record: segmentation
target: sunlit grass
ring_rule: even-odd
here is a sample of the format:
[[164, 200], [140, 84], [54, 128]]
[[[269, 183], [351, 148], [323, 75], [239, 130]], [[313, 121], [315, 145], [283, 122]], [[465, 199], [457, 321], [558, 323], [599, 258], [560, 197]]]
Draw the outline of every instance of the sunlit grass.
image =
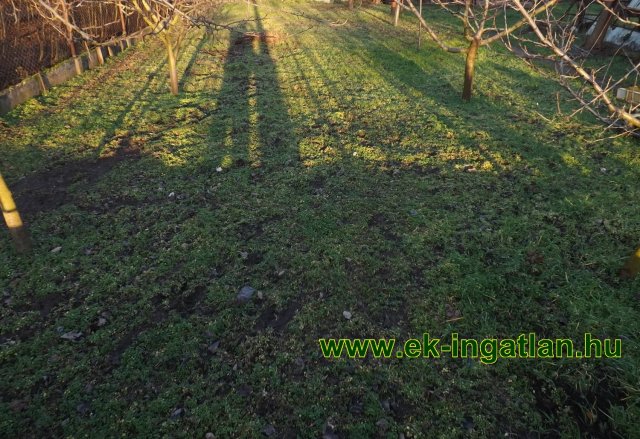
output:
[[[1, 308], [0, 431], [10, 438], [22, 435], [188, 437], [257, 437], [270, 424], [283, 436], [319, 437], [327, 420], [335, 424], [341, 437], [404, 437], [601, 436], [610, 430], [631, 438], [638, 415], [638, 281], [621, 281], [616, 273], [639, 242], [640, 157], [635, 139], [606, 139], [599, 124], [585, 115], [566, 117], [575, 107], [553, 81], [495, 47], [481, 50], [474, 99], [468, 104], [461, 101], [463, 57], [442, 53], [425, 38], [421, 51], [415, 50], [416, 21], [404, 16], [398, 29], [389, 26], [388, 6], [347, 10], [337, 5], [269, 1], [262, 5], [310, 14], [324, 22], [264, 9], [261, 22], [249, 22], [242, 31], [274, 31], [283, 36], [276, 44], [238, 44], [228, 31], [209, 36], [195, 33], [181, 56], [182, 94], [170, 96], [163, 53], [151, 40], [4, 116], [0, 129], [0, 167], [9, 184], [19, 188], [54, 170], [46, 185], [16, 191], [18, 206], [43, 195], [43, 207], [31, 205], [24, 216], [34, 238], [35, 252], [29, 259], [12, 254], [7, 234], [0, 236], [0, 291], [9, 303]], [[445, 337], [454, 331], [469, 337], [511, 337], [523, 332], [580, 340], [584, 332], [623, 339], [624, 359], [617, 361], [503, 360], [492, 366], [463, 360], [323, 360], [316, 340], [321, 337], [420, 337], [424, 330]], [[429, 17], [456, 42], [456, 26], [446, 16], [428, 8]], [[246, 305], [235, 304], [235, 294], [246, 284], [262, 293]], [[225, 6], [228, 19], [245, 17], [246, 4]], [[60, 340], [60, 331], [80, 330], [84, 337], [76, 343]], [[606, 412], [590, 425], [584, 422], [593, 406]]]

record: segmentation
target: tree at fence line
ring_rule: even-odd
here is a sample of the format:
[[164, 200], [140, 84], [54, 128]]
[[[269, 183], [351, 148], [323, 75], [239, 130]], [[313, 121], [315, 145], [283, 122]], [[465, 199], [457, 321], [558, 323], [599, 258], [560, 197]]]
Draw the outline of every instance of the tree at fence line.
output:
[[[227, 28], [231, 26], [215, 22], [211, 18], [212, 12], [223, 0], [104, 0], [99, 3], [103, 6], [112, 8], [117, 13], [113, 22], [120, 22], [122, 26], [122, 34], [111, 38], [106, 41], [100, 41], [98, 37], [99, 28], [81, 26], [74, 19], [72, 11], [87, 1], [83, 0], [28, 0], [43, 18], [55, 29], [67, 38], [72, 47], [74, 41], [78, 40], [91, 43], [97, 46], [108, 45], [136, 35], [157, 36], [162, 43], [166, 51], [169, 71], [169, 86], [172, 94], [176, 95], [179, 91], [178, 86], [177, 60], [185, 35], [190, 28], [201, 27], [211, 30]], [[147, 27], [132, 33], [126, 31], [126, 17], [133, 15], [141, 17]], [[72, 56], [77, 56], [74, 48]]]
[[[68, 2], [62, 3], [58, 0], [43, 3], [31, 0], [0, 0], [0, 82], [0, 89], [16, 84], [27, 77], [68, 58], [72, 58], [88, 48], [89, 41], [78, 34], [75, 28], [88, 30], [87, 35], [92, 36], [96, 44], [103, 43], [115, 37], [122, 37], [127, 31], [134, 34], [146, 25], [136, 13], [124, 16], [110, 2], [96, 1]], [[77, 59], [77, 66], [80, 71], [83, 64]], [[67, 26], [65, 22], [75, 24], [76, 28]]]
[[142, 16], [152, 33], [157, 35], [162, 42], [166, 50], [170, 81], [170, 89], [172, 94], [177, 95], [179, 91], [178, 75], [176, 62], [187, 27], [185, 23], [183, 14], [187, 14], [188, 12], [182, 9], [188, 4], [190, 7], [192, 2], [178, 0], [169, 4], [146, 0], [132, 0], [126, 5]]

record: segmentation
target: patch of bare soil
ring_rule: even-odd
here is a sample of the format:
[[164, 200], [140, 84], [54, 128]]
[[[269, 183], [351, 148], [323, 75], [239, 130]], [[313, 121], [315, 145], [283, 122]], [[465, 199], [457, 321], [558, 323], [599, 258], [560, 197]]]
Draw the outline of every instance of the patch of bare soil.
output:
[[[624, 407], [629, 396], [623, 394], [616, 386], [612, 385], [610, 378], [603, 367], [597, 367], [593, 376], [593, 384], [580, 391], [565, 379], [559, 379], [555, 382], [545, 382], [533, 375], [529, 378], [535, 392], [536, 406], [539, 412], [547, 415], [550, 420], [556, 419], [556, 414], [564, 410], [574, 419], [584, 437], [618, 437], [611, 422], [612, 418], [608, 414], [612, 407], [622, 400]], [[557, 400], [557, 395], [566, 395], [565, 400], [561, 402]], [[559, 387], [563, 392], [558, 392]]]
[[256, 41], [264, 43], [268, 45], [275, 44], [283, 39], [283, 35], [277, 33], [265, 32], [247, 32], [242, 34], [239, 38], [235, 40], [235, 44], [250, 44]]
[[112, 156], [78, 160], [57, 167], [32, 174], [18, 181], [11, 186], [14, 196], [21, 212], [27, 216], [53, 210], [72, 201], [72, 197], [69, 188], [73, 184], [81, 182], [87, 185], [93, 184], [110, 171], [119, 163], [128, 159], [138, 159], [140, 155], [140, 150], [127, 144], [117, 150]]
[[259, 333], [270, 327], [274, 329], [277, 332], [283, 332], [286, 328], [291, 320], [296, 316], [303, 304], [301, 300], [297, 299], [292, 301], [286, 308], [281, 311], [277, 311], [275, 307], [268, 307], [260, 316], [256, 322], [255, 328]]

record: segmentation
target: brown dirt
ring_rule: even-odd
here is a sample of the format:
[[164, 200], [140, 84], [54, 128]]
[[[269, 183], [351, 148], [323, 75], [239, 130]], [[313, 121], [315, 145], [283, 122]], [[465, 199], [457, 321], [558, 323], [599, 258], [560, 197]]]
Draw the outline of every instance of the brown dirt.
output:
[[245, 44], [252, 43], [256, 41], [262, 42], [268, 45], [275, 44], [283, 39], [282, 35], [276, 33], [264, 32], [245, 32], [242, 36], [235, 40], [235, 44]]
[[187, 318], [191, 315], [197, 313], [200, 306], [206, 295], [207, 290], [205, 286], [201, 285], [190, 287], [184, 283], [179, 290], [169, 302], [168, 306], [163, 305], [163, 296], [155, 296], [152, 301], [154, 308], [149, 319], [142, 322], [131, 329], [121, 337], [113, 350], [108, 354], [103, 368], [105, 372], [109, 372], [119, 365], [124, 352], [135, 343], [143, 332], [156, 328], [166, 321], [170, 317], [171, 311], [175, 311], [180, 314], [183, 318]]
[[20, 180], [12, 185], [14, 196], [21, 213], [27, 216], [54, 210], [63, 205], [73, 201], [73, 197], [69, 190], [70, 185], [81, 182], [85, 185], [90, 185], [96, 182], [103, 176], [110, 171], [119, 163], [127, 159], [136, 159], [140, 157], [140, 151], [134, 147], [126, 146], [117, 150], [115, 154], [106, 157], [77, 160], [55, 168], [32, 174]]
[[293, 300], [286, 308], [281, 311], [277, 311], [274, 307], [267, 308], [260, 316], [256, 322], [255, 328], [259, 333], [270, 327], [274, 329], [277, 332], [283, 332], [289, 323], [297, 314], [302, 305], [301, 300]]
[[[572, 417], [585, 437], [618, 437], [607, 414], [616, 401], [623, 401], [622, 405], [626, 407], [627, 395], [623, 394], [611, 383], [611, 379], [604, 368], [599, 366], [595, 369], [591, 386], [582, 391], [577, 391], [574, 385], [569, 383], [567, 379], [560, 379], [553, 383], [545, 383], [533, 374], [529, 378], [535, 392], [536, 406], [539, 412], [548, 415], [549, 419], [554, 419], [561, 410], [569, 410], [568, 414]], [[566, 396], [565, 401], [560, 405], [553, 396], [557, 388], [561, 388]]]

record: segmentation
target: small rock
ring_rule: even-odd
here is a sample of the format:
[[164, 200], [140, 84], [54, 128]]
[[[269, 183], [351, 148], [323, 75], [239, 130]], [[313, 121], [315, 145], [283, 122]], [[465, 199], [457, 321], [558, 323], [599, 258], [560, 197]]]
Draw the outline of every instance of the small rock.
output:
[[280, 270], [277, 274], [278, 277], [282, 277], [286, 272], [286, 270]]
[[84, 416], [90, 412], [90, 406], [89, 404], [85, 402], [82, 402], [76, 406], [76, 411], [82, 416]]
[[240, 255], [243, 260], [246, 260], [248, 258], [249, 254], [248, 252], [243, 251], [239, 253], [241, 254]]
[[344, 310], [346, 311], [343, 311], [343, 317], [348, 320], [350, 320], [352, 317], [352, 313], [348, 311]]
[[169, 199], [174, 199], [176, 195], [175, 192], [171, 192], [168, 196]]
[[60, 246], [58, 246], [54, 248], [49, 252], [56, 254], [54, 253], [59, 253], [62, 249], [62, 247]]
[[107, 323], [107, 319], [104, 317], [99, 317], [97, 324], [98, 327], [101, 327], [106, 325]]
[[465, 416], [462, 421], [461, 426], [463, 429], [469, 432], [473, 431], [475, 425], [474, 424], [473, 418], [469, 416]]
[[463, 171], [466, 172], [472, 173], [477, 171], [477, 169], [472, 165], [466, 165], [463, 167]]
[[223, 168], [221, 167], [217, 167], [216, 170], [216, 172], [222, 172], [223, 170]]
[[82, 332], [76, 331], [71, 331], [65, 333], [60, 336], [63, 339], [72, 341], [76, 341], [80, 339], [83, 335]]
[[219, 347], [220, 343], [219, 341], [216, 341], [209, 345], [208, 349], [207, 347], [208, 352], [209, 352], [212, 354], [216, 353]]
[[262, 433], [263, 434], [268, 437], [270, 437], [276, 434], [276, 430], [274, 426], [270, 424], [263, 428]]
[[205, 439], [215, 439], [215, 435], [211, 432], [207, 432], [205, 436]]
[[172, 419], [177, 419], [181, 417], [186, 413], [185, 409], [181, 408], [176, 408], [172, 413], [170, 417]]
[[605, 173], [607, 172], [607, 168], [603, 167], [601, 169], [600, 167], [600, 171], [601, 173]]
[[248, 302], [256, 292], [256, 291], [253, 287], [249, 286], [243, 286], [240, 290], [237, 295], [237, 300], [242, 303]]
[[334, 424], [331, 420], [327, 420], [323, 428], [322, 434], [322, 438], [325, 439], [337, 439], [340, 437], [335, 433], [336, 427]]

